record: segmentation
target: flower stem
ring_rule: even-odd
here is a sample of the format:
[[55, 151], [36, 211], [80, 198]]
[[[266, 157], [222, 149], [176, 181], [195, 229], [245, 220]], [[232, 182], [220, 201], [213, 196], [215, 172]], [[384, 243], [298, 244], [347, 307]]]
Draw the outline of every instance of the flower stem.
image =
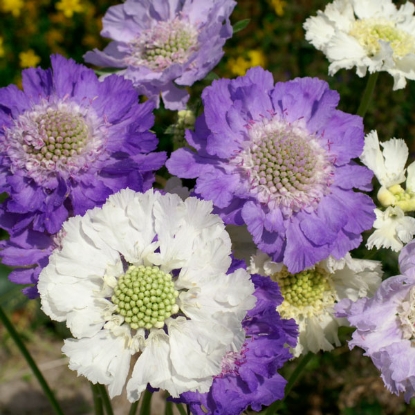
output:
[[18, 348], [30, 367], [38, 381], [46, 396], [54, 410], [57, 415], [63, 415], [63, 412], [53, 393], [45, 379], [37, 366], [30, 353], [24, 344], [19, 335], [3, 310], [0, 305], [0, 319], [3, 323]]
[[[285, 390], [284, 399], [287, 397], [295, 383], [298, 380], [304, 369], [314, 355], [312, 352], [308, 352], [301, 360], [291, 375], [286, 386]], [[277, 411], [283, 400], [278, 400], [268, 407], [264, 413], [264, 415], [273, 415], [277, 413]]]
[[136, 415], [137, 410], [139, 401], [137, 401], [133, 403], [132, 402], [128, 415]]
[[165, 415], [173, 415], [173, 409], [172, 402], [166, 401], [165, 406]]
[[97, 386], [92, 383], [90, 383], [93, 395], [94, 409], [94, 411], [95, 415], [104, 415], [101, 396]]
[[365, 115], [369, 106], [373, 93], [379, 74], [379, 72], [375, 72], [371, 74], [370, 74], [363, 94], [361, 102], [357, 111], [357, 115], [361, 116], [363, 119]]
[[185, 415], [190, 414], [190, 412], [186, 410], [182, 404], [177, 404], [176, 406], [177, 408], [180, 413], [180, 415]]
[[104, 385], [97, 383], [96, 385], [97, 391], [105, 409], [106, 414], [109, 415], [113, 415], [113, 411], [110, 399], [108, 395], [106, 387]]
[[151, 405], [152, 393], [146, 389], [143, 394], [142, 399], [142, 403], [140, 411], [140, 415], [150, 415], [151, 411]]

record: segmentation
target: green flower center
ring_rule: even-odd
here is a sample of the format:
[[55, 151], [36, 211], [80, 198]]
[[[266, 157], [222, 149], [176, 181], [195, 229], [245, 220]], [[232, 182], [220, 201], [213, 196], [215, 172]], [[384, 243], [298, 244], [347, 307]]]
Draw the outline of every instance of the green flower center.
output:
[[143, 65], [160, 72], [175, 63], [182, 64], [186, 62], [192, 53], [198, 50], [198, 30], [192, 25], [178, 18], [169, 21], [160, 21], [153, 27], [141, 33], [139, 37], [130, 42], [129, 47], [129, 54], [125, 59], [127, 64], [133, 66], [138, 66]]
[[178, 312], [178, 307], [176, 304], [176, 299], [179, 293], [174, 287], [174, 284], [170, 275], [163, 272], [157, 267], [141, 266], [130, 266], [124, 275], [119, 278], [117, 285], [114, 289], [114, 293], [111, 299], [113, 303], [117, 305], [117, 312], [124, 317], [125, 322], [129, 324], [132, 329], [144, 328], [149, 329], [153, 327], [162, 328], [166, 319]]
[[379, 40], [389, 42], [395, 58], [400, 58], [410, 53], [415, 53], [415, 38], [407, 32], [396, 28], [394, 23], [385, 19], [362, 19], [355, 21], [349, 33], [352, 36], [356, 38], [370, 56], [376, 55], [380, 49]]
[[278, 310], [283, 318], [297, 317], [300, 315], [310, 316], [320, 312], [328, 305], [334, 303], [335, 297], [330, 284], [330, 273], [321, 267], [305, 270], [296, 274], [290, 274], [285, 266], [280, 272], [273, 274], [271, 278], [278, 283], [284, 300]]
[[305, 208], [316, 208], [323, 197], [330, 192], [333, 174], [333, 168], [330, 154], [320, 146], [318, 139], [299, 126], [288, 124], [277, 119], [272, 119], [253, 123], [248, 129], [250, 144], [229, 161], [237, 167], [248, 180], [252, 193], [261, 203], [265, 203], [272, 209], [276, 207], [282, 207], [287, 215]]
[[23, 147], [27, 154], [34, 156], [40, 163], [49, 161], [56, 162], [58, 161], [65, 162], [72, 157], [81, 153], [89, 139], [89, 128], [82, 116], [80, 115], [58, 110], [49, 110], [37, 116], [33, 121], [37, 127], [35, 132], [27, 131], [24, 137], [25, 143]]

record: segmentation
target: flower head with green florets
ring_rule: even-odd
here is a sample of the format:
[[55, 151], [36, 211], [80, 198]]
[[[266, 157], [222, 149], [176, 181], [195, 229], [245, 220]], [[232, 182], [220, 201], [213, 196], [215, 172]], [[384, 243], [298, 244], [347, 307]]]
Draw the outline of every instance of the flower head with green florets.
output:
[[345, 325], [345, 321], [334, 316], [334, 305], [345, 297], [354, 300], [373, 294], [381, 282], [381, 264], [377, 261], [353, 259], [348, 253], [341, 261], [330, 257], [309, 268], [298, 273], [290, 273], [285, 265], [271, 261], [266, 254], [260, 252], [252, 257], [251, 264], [249, 268], [250, 272], [270, 277], [278, 283], [284, 300], [277, 308], [282, 318], [288, 319], [293, 318], [299, 326], [299, 342], [293, 350], [293, 355], [298, 356], [309, 351], [316, 353], [320, 350], [327, 351], [331, 350], [336, 346], [340, 346], [338, 335], [338, 327]]
[[53, 319], [66, 322], [74, 338], [66, 340], [62, 350], [69, 358], [69, 367], [93, 382], [108, 385], [111, 397], [121, 394], [129, 372], [131, 355], [138, 357], [127, 385], [128, 400], [136, 402], [149, 383], [153, 388], [163, 388], [173, 396], [188, 391], [208, 392], [214, 376], [220, 373], [222, 359], [228, 351], [239, 352], [244, 340], [242, 321], [247, 311], [255, 306], [254, 287], [249, 275], [243, 268], [227, 273], [231, 263], [231, 243], [223, 223], [217, 215], [212, 214], [212, 204], [192, 197], [183, 201], [176, 195], [156, 193], [151, 190], [143, 194], [126, 189], [110, 197], [103, 207], [90, 210], [82, 217], [76, 216], [65, 223], [59, 249], [54, 251], [39, 278], [39, 289], [43, 310]]
[[322, 11], [318, 11], [316, 16], [308, 18], [304, 24], [307, 40], [324, 53], [330, 62], [329, 74], [333, 75], [341, 68], [350, 69], [356, 66], [357, 74], [362, 78], [368, 70], [370, 73], [385, 71], [392, 75], [394, 79], [394, 91], [405, 87], [407, 79], [415, 80], [415, 8], [412, 2], [407, 2], [398, 9], [391, 0], [335, 0]]

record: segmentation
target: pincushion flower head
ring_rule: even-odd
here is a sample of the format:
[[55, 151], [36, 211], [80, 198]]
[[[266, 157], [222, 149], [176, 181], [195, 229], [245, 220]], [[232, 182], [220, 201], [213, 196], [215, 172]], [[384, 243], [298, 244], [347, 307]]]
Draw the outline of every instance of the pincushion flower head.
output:
[[[52, 65], [51, 69], [32, 68], [22, 71], [23, 92], [13, 85], [0, 89], [0, 192], [7, 192], [9, 196], [1, 206], [0, 223], [10, 234], [10, 241], [3, 243], [11, 249], [1, 254], [5, 264], [28, 266], [44, 257], [47, 249], [53, 243], [48, 236], [55, 235], [69, 216], [83, 214], [88, 209], [103, 204], [109, 195], [125, 187], [138, 191], [144, 191], [151, 187], [154, 179], [154, 172], [164, 164], [165, 154], [153, 152], [159, 142], [152, 132], [154, 103], [149, 102], [139, 105], [137, 92], [129, 81], [115, 75], [108, 77], [100, 83], [92, 70], [58, 55], [53, 55], [51, 59]], [[32, 275], [17, 282], [35, 282], [36, 276]], [[30, 249], [36, 251], [35, 258]]]
[[85, 215], [71, 218], [64, 224], [60, 248], [52, 253], [49, 264], [41, 271], [38, 284], [43, 311], [54, 320], [65, 321], [74, 338], [66, 340], [62, 350], [69, 358], [69, 367], [93, 382], [108, 385], [110, 397], [121, 394], [128, 375], [132, 355], [139, 356], [126, 386], [128, 398], [131, 402], [137, 401], [147, 385], [167, 390], [174, 398], [186, 391], [207, 392], [215, 375], [220, 374], [222, 357], [230, 350], [238, 351], [244, 342], [244, 331], [241, 323], [247, 311], [255, 306], [254, 286], [247, 271], [241, 268], [227, 274], [231, 261], [231, 242], [220, 217], [211, 213], [213, 204], [190, 197], [184, 201], [177, 195], [156, 193], [151, 190], [141, 194], [125, 188], [110, 197], [102, 207], [87, 211]]
[[415, 394], [415, 308], [415, 242], [411, 241], [401, 251], [399, 257], [399, 263], [401, 275], [391, 277], [382, 282], [375, 295], [371, 298], [364, 298], [354, 301], [346, 299], [336, 305], [336, 313], [339, 317], [346, 318], [356, 329], [349, 344], [350, 349], [356, 346], [365, 349], [365, 355], [370, 357], [375, 365], [381, 372], [381, 376], [388, 390], [397, 395], [403, 393], [407, 403]]
[[349, 69], [356, 67], [358, 76], [363, 77], [367, 71], [371, 73], [385, 71], [392, 75], [394, 80], [393, 90], [404, 88], [406, 84], [406, 79], [415, 80], [415, 20], [413, 3], [408, 1], [398, 9], [390, 0], [335, 0], [326, 6], [324, 12], [318, 11], [317, 16], [308, 18], [304, 24], [306, 39], [314, 46], [325, 54], [330, 63], [329, 74], [333, 75], [341, 68]]
[[347, 320], [336, 317], [334, 313], [334, 305], [344, 298], [355, 300], [373, 294], [381, 282], [381, 263], [377, 261], [353, 259], [349, 254], [339, 260], [329, 257], [314, 266], [295, 274], [288, 272], [287, 268], [281, 263], [274, 263], [265, 253], [259, 252], [252, 257], [249, 271], [270, 277], [278, 283], [284, 300], [277, 308], [282, 318], [288, 319], [293, 318], [299, 326], [299, 337], [298, 342], [292, 352], [295, 357], [310, 351], [316, 353], [321, 350], [328, 351], [341, 345], [338, 336], [338, 327], [347, 325]]
[[252, 410], [260, 411], [263, 404], [267, 406], [275, 401], [283, 398], [286, 380], [277, 372], [292, 355], [289, 350], [289, 346], [294, 347], [297, 342], [297, 326], [293, 319], [287, 320], [281, 318], [276, 309], [283, 299], [277, 284], [268, 278], [264, 278], [258, 275], [252, 275], [257, 302], [254, 308], [248, 311], [242, 323], [245, 334], [245, 341], [240, 351], [228, 351], [222, 360], [221, 374], [215, 376], [211, 387], [208, 393], [192, 392], [187, 392], [181, 395], [180, 400], [188, 404], [193, 414], [201, 415], [205, 414], [238, 415], [243, 413], [249, 405]]
[[[365, 144], [360, 160], [373, 171], [381, 186], [377, 194], [377, 198], [385, 210], [375, 209], [376, 219], [374, 226], [375, 230], [368, 240], [367, 245], [369, 249], [375, 246], [379, 248], [383, 247], [398, 251], [402, 248], [404, 243], [411, 241], [415, 232], [415, 219], [404, 214], [415, 211], [415, 162], [413, 162], [405, 169], [409, 152], [405, 140], [393, 138], [385, 142], [380, 143], [376, 131], [371, 131], [365, 138]], [[400, 185], [406, 181], [405, 189]]]
[[232, 28], [230, 24], [229, 17], [236, 4], [234, 0], [128, 0], [124, 3], [109, 8], [103, 19], [103, 29], [100, 35], [114, 40], [102, 51], [96, 50], [85, 53], [85, 61], [99, 66], [118, 68], [123, 68], [117, 73], [131, 80], [141, 93], [158, 99], [160, 92], [166, 108], [174, 110], [184, 109], [189, 96], [186, 90], [177, 86], [190, 86], [196, 81], [204, 78], [219, 61], [223, 54], [222, 48], [226, 40], [232, 36]]
[[374, 204], [368, 196], [352, 189], [370, 189], [372, 174], [366, 167], [358, 165], [350, 160], [362, 153], [364, 136], [361, 118], [335, 109], [340, 97], [325, 82], [314, 78], [306, 78], [274, 84], [271, 73], [258, 67], [249, 70], [245, 76], [230, 80], [224, 79], [215, 81], [203, 91], [204, 113], [196, 120], [195, 131], [186, 131], [187, 142], [194, 150], [187, 148], [176, 150], [166, 164], [171, 174], [184, 178], [197, 178], [195, 192], [205, 199], [213, 201], [217, 211], [227, 224], [246, 225], [259, 249], [269, 254], [275, 262], [284, 262], [290, 272], [298, 272], [331, 255], [340, 258], [360, 244], [362, 231], [371, 228], [374, 220]]

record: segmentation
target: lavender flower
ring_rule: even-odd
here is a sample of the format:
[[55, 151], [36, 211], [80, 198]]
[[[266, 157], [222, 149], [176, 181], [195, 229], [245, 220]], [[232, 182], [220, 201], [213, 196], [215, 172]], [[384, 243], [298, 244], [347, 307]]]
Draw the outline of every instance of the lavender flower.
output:
[[332, 255], [338, 260], [361, 243], [361, 232], [370, 228], [374, 220], [374, 204], [367, 195], [353, 191], [353, 188], [370, 190], [372, 174], [367, 168], [356, 164], [351, 159], [361, 154], [364, 142], [362, 119], [335, 109], [340, 97], [335, 91], [331, 91], [326, 82], [317, 79], [307, 78], [274, 84], [270, 73], [259, 67], [248, 70], [246, 76], [231, 80], [224, 79], [216, 81], [202, 93], [205, 113], [196, 120], [195, 131], [187, 131], [186, 140], [196, 151], [186, 148], [176, 150], [166, 164], [170, 172], [182, 178], [197, 178], [195, 192], [205, 199], [212, 200], [218, 212], [227, 224], [246, 225], [258, 247], [276, 262], [283, 262], [291, 273], [297, 273]]
[[388, 390], [393, 393], [398, 394], [403, 392], [407, 403], [415, 394], [415, 350], [414, 346], [415, 334], [415, 241], [412, 241], [401, 250], [399, 260], [401, 275], [387, 278], [380, 286], [373, 298], [366, 298], [360, 299], [355, 302], [345, 299], [335, 306], [335, 310], [338, 317], [346, 317], [352, 326], [357, 327], [349, 344], [350, 348], [358, 346], [364, 349], [366, 355], [370, 357], [375, 365], [381, 372], [381, 376]]
[[0, 89], [0, 192], [7, 192], [9, 196], [0, 208], [0, 225], [10, 233], [10, 240], [3, 243], [2, 259], [4, 264], [25, 267], [11, 274], [12, 281], [19, 283], [36, 283], [40, 267], [46, 265], [48, 256], [56, 242], [52, 239], [68, 216], [81, 215], [89, 209], [103, 204], [110, 194], [127, 187], [140, 192], [150, 188], [154, 179], [154, 171], [160, 168], [165, 160], [165, 153], [152, 153], [158, 142], [154, 134], [149, 131], [153, 124], [153, 103], [138, 104], [138, 95], [131, 82], [115, 75], [108, 77], [100, 83], [93, 71], [59, 55], [52, 55], [52, 68], [47, 70], [30, 68], [22, 72], [24, 92], [13, 85]]
[[234, 0], [161, 0], [157, 2], [150, 0], [128, 0], [123, 4], [110, 7], [104, 17], [101, 35], [114, 40], [102, 51], [95, 49], [84, 56], [86, 62], [101, 66], [123, 68], [118, 74], [132, 80], [139, 92], [157, 100], [160, 92], [166, 107], [173, 110], [184, 109], [189, 96], [186, 90], [177, 87], [177, 85], [190, 86], [196, 81], [204, 78], [219, 61], [223, 54], [222, 48], [226, 40], [231, 37], [232, 33], [229, 17], [236, 4]]
[[180, 400], [190, 405], [192, 413], [198, 415], [214, 414], [229, 415], [239, 415], [249, 406], [256, 411], [260, 411], [262, 405], [269, 405], [273, 402], [283, 398], [286, 380], [276, 372], [286, 361], [292, 357], [287, 346], [295, 347], [297, 340], [297, 327], [293, 319], [287, 320], [281, 319], [276, 309], [283, 301], [278, 285], [268, 278], [252, 275], [252, 280], [256, 288], [254, 294], [257, 298], [256, 306], [248, 312], [242, 323], [245, 332], [246, 338], [240, 351], [229, 351], [222, 360], [222, 373], [214, 377], [213, 383], [208, 393], [190, 392], [183, 393]]

